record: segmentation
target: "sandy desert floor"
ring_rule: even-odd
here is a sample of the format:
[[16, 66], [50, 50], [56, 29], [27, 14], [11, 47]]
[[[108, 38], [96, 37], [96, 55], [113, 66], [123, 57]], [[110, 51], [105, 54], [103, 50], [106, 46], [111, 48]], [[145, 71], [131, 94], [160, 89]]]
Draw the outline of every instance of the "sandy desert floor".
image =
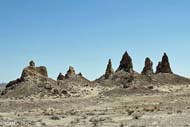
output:
[[186, 127], [190, 126], [190, 86], [187, 85], [173, 86], [168, 85], [153, 89], [158, 89], [163, 92], [149, 93], [143, 93], [125, 94], [125, 91], [121, 89], [114, 90], [112, 95], [106, 95], [102, 93], [100, 89], [94, 89], [90, 95], [82, 97], [62, 98], [54, 97], [50, 97], [45, 99], [41, 99], [37, 97], [26, 98], [20, 99], [0, 99], [0, 125], [3, 127]]

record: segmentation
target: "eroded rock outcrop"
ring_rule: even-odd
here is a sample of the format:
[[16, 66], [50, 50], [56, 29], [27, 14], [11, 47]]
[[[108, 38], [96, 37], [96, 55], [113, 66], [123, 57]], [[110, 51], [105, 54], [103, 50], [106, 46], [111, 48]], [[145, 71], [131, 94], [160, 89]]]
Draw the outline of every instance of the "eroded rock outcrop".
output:
[[19, 77], [18, 79], [11, 81], [6, 85], [6, 88], [11, 87], [17, 84], [22, 82], [22, 81]]
[[127, 51], [126, 51], [123, 56], [120, 62], [120, 65], [117, 71], [122, 70], [123, 70], [129, 73], [133, 73], [133, 68], [132, 59], [129, 55]]
[[158, 63], [157, 70], [156, 69], [156, 74], [161, 73], [168, 73], [173, 74], [172, 70], [171, 69], [168, 57], [166, 53], [165, 52], [162, 58], [162, 61]]
[[145, 64], [142, 72], [141, 73], [141, 74], [146, 75], [148, 76], [153, 75], [154, 71], [153, 73], [153, 66], [152, 68], [153, 64], [154, 63], [150, 60], [151, 59], [147, 57], [145, 60]]
[[111, 59], [109, 59], [108, 63], [105, 74], [105, 79], [107, 79], [114, 74], [114, 69], [113, 71]]
[[11, 87], [17, 84], [26, 81], [24, 80], [29, 80], [41, 78], [45, 77], [44, 78], [48, 77], [48, 73], [46, 68], [45, 66], [35, 67], [35, 63], [32, 61], [30, 61], [29, 64], [29, 66], [23, 69], [21, 76], [21, 77], [15, 80], [11, 81], [7, 84], [6, 88], [9, 87]]
[[25, 68], [24, 69], [21, 76], [21, 80], [24, 80], [30, 78], [46, 77], [48, 77], [48, 75], [47, 68], [44, 66], [37, 67], [33, 66], [29, 66]]
[[159, 61], [157, 66], [156, 69], [156, 74], [161, 73], [161, 62]]
[[65, 76], [65, 78], [69, 78], [75, 76], [76, 74], [74, 68], [71, 66], [70, 66], [68, 71], [67, 72]]
[[69, 67], [69, 69], [66, 74], [66, 76], [60, 73], [57, 79], [59, 79], [57, 81], [48, 77], [48, 75], [46, 67], [40, 66], [42, 67], [36, 67], [34, 62], [30, 61], [28, 66], [25, 68], [23, 70], [21, 77], [15, 80], [8, 83], [6, 87], [1, 93], [2, 96], [6, 98], [7, 97], [11, 97], [18, 98], [22, 97], [26, 98], [32, 96], [43, 98], [50, 97], [50, 96], [59, 97], [64, 97], [77, 96], [86, 95], [90, 93], [91, 91], [90, 89], [88, 90], [82, 88], [86, 87], [90, 87], [94, 84], [88, 80], [84, 77], [83, 77], [82, 73], [76, 74], [75, 75], [75, 71], [73, 67]]
[[65, 76], [61, 73], [60, 72], [57, 78], [57, 80], [64, 80], [65, 78]]

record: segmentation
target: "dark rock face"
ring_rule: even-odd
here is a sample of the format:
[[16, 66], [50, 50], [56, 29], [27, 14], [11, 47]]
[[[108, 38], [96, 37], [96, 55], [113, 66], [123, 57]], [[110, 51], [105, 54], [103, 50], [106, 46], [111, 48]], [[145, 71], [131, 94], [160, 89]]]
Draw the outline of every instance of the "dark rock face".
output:
[[57, 78], [57, 80], [64, 80], [65, 78], [65, 76], [61, 73], [60, 72]]
[[14, 86], [14, 85], [19, 83], [23, 81], [19, 78], [18, 79], [11, 81], [6, 85], [6, 88]]
[[127, 71], [125, 72], [132, 73], [133, 71], [133, 66], [131, 57], [128, 55], [127, 51], [126, 51], [123, 56], [120, 62], [120, 65], [117, 71], [122, 70]]
[[153, 63], [150, 59], [150, 58], [147, 57], [145, 60], [145, 65], [142, 72], [141, 73], [141, 74], [151, 76], [149, 75], [153, 75], [154, 71], [153, 73], [153, 67], [152, 69]]
[[110, 58], [106, 69], [105, 76], [106, 80], [107, 79], [112, 75], [114, 74], [114, 69], [113, 71], [111, 59]]
[[173, 73], [171, 69], [168, 57], [166, 53], [164, 53], [164, 57], [163, 55], [161, 66], [162, 66], [161, 71], [163, 73]]
[[80, 72], [78, 75], [78, 76], [83, 77], [83, 74]]
[[161, 62], [158, 62], [158, 64], [156, 68], [156, 74], [161, 73], [161, 67], [162, 69], [161, 64]]
[[168, 73], [173, 74], [172, 70], [171, 69], [168, 57], [166, 53], [165, 52], [162, 58], [162, 59], [161, 63], [160, 61], [157, 67], [156, 73], [158, 74], [159, 73]]
[[67, 77], [67, 79], [76, 75], [75, 72], [74, 68], [71, 66], [70, 66], [68, 71], [67, 72], [65, 76], [66, 79]]
[[29, 62], [29, 66], [35, 67], [35, 62], [33, 60]]

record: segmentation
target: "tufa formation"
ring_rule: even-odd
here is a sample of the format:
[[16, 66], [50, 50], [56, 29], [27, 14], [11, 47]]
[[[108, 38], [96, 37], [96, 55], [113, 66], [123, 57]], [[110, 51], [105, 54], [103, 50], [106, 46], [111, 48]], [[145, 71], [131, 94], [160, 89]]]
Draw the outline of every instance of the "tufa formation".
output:
[[121, 59], [119, 67], [117, 71], [123, 70], [129, 73], [133, 73], [133, 66], [131, 57], [129, 56], [127, 50], [122, 57], [122, 59]]
[[67, 79], [76, 75], [75, 72], [74, 68], [71, 66], [70, 65], [69, 69], [66, 74], [65, 77]]
[[165, 52], [162, 58], [162, 61], [158, 63], [156, 70], [156, 74], [161, 73], [168, 73], [173, 74], [172, 70], [171, 69], [168, 57], [166, 53]]
[[[6, 87], [11, 87], [16, 85], [17, 84], [27, 81], [29, 81], [37, 79], [44, 79], [48, 78], [48, 74], [47, 69], [45, 66], [36, 67], [35, 64], [35, 62], [33, 60], [29, 62], [29, 66], [23, 69], [21, 76], [21, 77], [15, 80], [9, 82]], [[119, 67], [116, 72], [118, 72], [115, 74], [114, 73], [114, 69], [113, 71], [111, 59], [110, 58], [104, 76], [105, 79], [109, 79], [112, 75], [115, 75], [116, 78], [120, 73], [118, 73], [121, 70], [130, 74], [134, 74], [132, 59], [129, 55], [127, 51], [126, 51], [122, 57]], [[162, 61], [158, 63], [156, 70], [156, 74], [161, 73], [168, 73], [173, 74], [173, 73], [171, 69], [168, 57], [166, 53], [165, 52], [162, 58]], [[147, 57], [145, 60], [145, 65], [142, 72], [141, 73], [142, 75], [146, 75], [149, 76], [154, 74], [152, 66], [153, 66], [153, 62]], [[78, 76], [83, 77], [81, 73], [80, 72], [77, 76], [76, 74], [74, 69], [71, 65], [65, 76], [64, 76], [61, 72], [57, 78], [57, 80], [61, 80], [68, 79], [73, 77]]]
[[23, 69], [21, 76], [21, 77], [15, 80], [11, 81], [7, 84], [6, 88], [11, 87], [17, 84], [28, 80], [42, 78], [46, 78], [48, 77], [48, 73], [46, 68], [45, 66], [35, 67], [35, 63], [34, 61], [30, 61], [29, 64], [29, 66]]
[[161, 64], [161, 62], [158, 62], [158, 64], [156, 68], [156, 74], [161, 73], [161, 67], [162, 69]]
[[57, 80], [64, 80], [65, 78], [65, 76], [61, 73], [60, 72], [57, 78]]
[[114, 73], [114, 69], [113, 71], [111, 59], [109, 59], [108, 63], [105, 74], [105, 79], [111, 78], [109, 77], [112, 76]]
[[153, 62], [150, 60], [151, 59], [147, 57], [145, 60], [145, 65], [142, 72], [140, 73], [144, 75], [150, 76], [154, 74], [152, 66], [153, 66]]
[[29, 62], [29, 66], [35, 67], [35, 62], [33, 60]]
[[29, 78], [45, 77], [49, 77], [48, 76], [47, 68], [45, 66], [35, 67], [35, 64], [32, 60], [29, 64], [29, 66], [25, 68], [24, 69], [21, 76], [21, 80], [25, 80]]

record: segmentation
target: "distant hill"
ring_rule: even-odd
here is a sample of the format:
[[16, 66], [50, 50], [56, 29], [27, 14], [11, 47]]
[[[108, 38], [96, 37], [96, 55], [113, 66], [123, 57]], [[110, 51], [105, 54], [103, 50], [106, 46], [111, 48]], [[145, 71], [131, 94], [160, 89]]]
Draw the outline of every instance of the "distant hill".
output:
[[0, 92], [4, 90], [6, 85], [8, 84], [6, 83], [0, 83]]
[[0, 83], [0, 86], [6, 86], [7, 83]]

